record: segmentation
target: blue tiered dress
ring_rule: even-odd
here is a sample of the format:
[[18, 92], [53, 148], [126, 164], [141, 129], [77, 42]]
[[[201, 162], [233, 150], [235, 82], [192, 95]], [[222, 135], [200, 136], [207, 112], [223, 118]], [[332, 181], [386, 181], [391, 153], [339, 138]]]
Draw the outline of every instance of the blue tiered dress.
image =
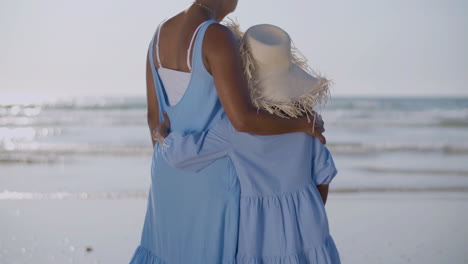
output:
[[[141, 241], [130, 262], [132, 264], [228, 264], [235, 263], [235, 256], [237, 244], [239, 211], [239, 183], [229, 157], [221, 158], [197, 173], [181, 171], [170, 166], [158, 155], [159, 143], [157, 143], [153, 152], [151, 172], [152, 181], [148, 199], [148, 203]], [[149, 57], [159, 105], [160, 121], [163, 121], [163, 111], [166, 111], [170, 119], [172, 131], [185, 132], [194, 132], [207, 130], [220, 118], [224, 112], [218, 97], [212, 77], [204, 66], [202, 56], [202, 48], [203, 38], [208, 26], [217, 22], [209, 19], [201, 25], [194, 44], [191, 79], [189, 85], [180, 101], [174, 106], [169, 105], [167, 96], [154, 64], [153, 52], [154, 36], [149, 47]]]
[[332, 157], [326, 147], [317, 139], [301, 132], [277, 135], [260, 136], [236, 131], [223, 113], [223, 118], [210, 130], [198, 133], [172, 132], [165, 140], [159, 151], [161, 156], [172, 166], [191, 172], [201, 171], [223, 157], [230, 157], [237, 172], [241, 187], [239, 233], [237, 259], [237, 264], [340, 264], [339, 254], [329, 231], [328, 221], [324, 205], [316, 185], [329, 184], [337, 173]]

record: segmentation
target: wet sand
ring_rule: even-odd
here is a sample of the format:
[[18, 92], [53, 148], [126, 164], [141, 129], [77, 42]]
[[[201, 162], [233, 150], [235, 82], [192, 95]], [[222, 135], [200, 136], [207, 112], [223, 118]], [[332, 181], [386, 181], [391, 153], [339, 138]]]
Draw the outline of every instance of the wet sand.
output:
[[[333, 192], [331, 191], [326, 205], [331, 231], [344, 264], [363, 263], [434, 263], [468, 263], [468, 255], [466, 248], [468, 241], [468, 192], [448, 192], [429, 193], [425, 192], [351, 193]], [[0, 218], [3, 222], [0, 226], [0, 263], [128, 263], [139, 241], [146, 209], [146, 199], [138, 195], [133, 198], [113, 199], [92, 198], [76, 196], [61, 200], [51, 197], [39, 200], [0, 200]]]

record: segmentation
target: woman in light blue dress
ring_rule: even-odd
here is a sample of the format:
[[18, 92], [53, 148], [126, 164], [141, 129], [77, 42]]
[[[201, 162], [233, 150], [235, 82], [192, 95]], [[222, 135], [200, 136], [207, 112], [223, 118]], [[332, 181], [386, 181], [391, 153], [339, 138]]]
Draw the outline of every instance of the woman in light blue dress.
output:
[[[148, 122], [151, 133], [164, 119], [162, 112], [166, 112], [171, 121], [171, 131], [188, 132], [201, 132], [210, 128], [225, 115], [229, 118], [235, 130], [264, 135], [282, 134], [292, 132], [305, 132], [312, 136], [321, 136], [323, 128], [319, 126], [312, 130], [312, 124], [305, 118], [290, 120], [281, 118], [263, 111], [258, 112], [252, 105], [249, 96], [248, 85], [243, 74], [236, 40], [234, 35], [230, 29], [218, 23], [229, 13], [235, 10], [237, 0], [199, 0], [187, 9], [166, 21], [158, 37], [154, 34], [148, 50], [147, 69]], [[234, 263], [237, 246], [239, 211], [239, 183], [229, 157], [220, 158], [196, 173], [182, 171], [170, 166], [157, 154], [160, 145], [152, 136], [154, 149], [151, 170], [151, 183], [145, 220], [140, 244], [134, 253], [130, 263], [135, 264], [203, 264]], [[176, 105], [169, 105], [166, 92], [158, 73], [160, 64], [166, 68], [184, 72], [191, 72], [190, 82], [184, 94]], [[192, 35], [196, 35], [192, 53], [186, 53]], [[186, 65], [187, 56], [191, 58], [191, 71]], [[154, 47], [155, 37], [161, 46], [156, 51]], [[155, 63], [155, 53], [160, 54], [160, 63]], [[194, 33], [199, 25], [198, 33]]]

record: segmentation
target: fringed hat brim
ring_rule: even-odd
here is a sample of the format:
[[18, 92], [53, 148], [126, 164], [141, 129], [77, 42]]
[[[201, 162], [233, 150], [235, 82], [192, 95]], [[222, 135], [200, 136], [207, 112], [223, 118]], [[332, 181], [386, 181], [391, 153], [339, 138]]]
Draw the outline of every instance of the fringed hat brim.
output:
[[250, 90], [250, 95], [253, 105], [258, 108], [263, 109], [272, 114], [274, 114], [284, 118], [297, 117], [305, 115], [309, 118], [309, 115], [312, 115], [315, 107], [326, 103], [330, 96], [330, 88], [332, 81], [322, 76], [311, 69], [307, 64], [307, 60], [292, 42], [291, 48], [292, 62], [309, 74], [318, 80], [316, 87], [312, 87], [309, 91], [295, 98], [286, 100], [280, 103], [268, 101], [262, 96], [261, 92], [257, 87], [258, 81], [254, 77], [255, 68], [257, 67], [253, 58], [251, 51], [243, 38], [244, 34], [240, 29], [239, 24], [230, 19], [226, 24], [239, 39], [239, 47], [241, 60], [245, 76], [246, 76]]

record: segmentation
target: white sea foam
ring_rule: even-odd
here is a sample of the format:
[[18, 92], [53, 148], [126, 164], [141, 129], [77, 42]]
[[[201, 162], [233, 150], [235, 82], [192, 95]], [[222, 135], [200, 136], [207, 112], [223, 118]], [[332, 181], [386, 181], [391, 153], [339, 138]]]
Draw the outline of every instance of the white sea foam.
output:
[[[129, 199], [147, 199], [148, 195], [147, 191], [140, 190], [134, 191], [108, 192], [30, 192], [21, 192], [4, 190], [6, 191], [0, 192], [0, 200], [106, 200]], [[419, 188], [385, 187], [350, 187], [348, 188], [334, 188], [329, 191], [332, 193], [410, 193], [443, 193], [447, 192], [452, 193], [468, 193], [468, 187], [423, 187]]]
[[458, 144], [454, 143], [434, 142], [422, 143], [405, 143], [391, 142], [389, 143], [330, 143], [326, 146], [335, 154], [370, 154], [392, 152], [401, 152], [426, 153], [433, 152], [453, 155], [468, 155], [468, 143], [462, 143]]
[[142, 199], [147, 198], [149, 192], [143, 191], [114, 192], [97, 192], [93, 193], [87, 192], [53, 192], [49, 193], [29, 192], [4, 191], [0, 193], [0, 200], [65, 200], [69, 199], [76, 200], [102, 200], [125, 199]]

